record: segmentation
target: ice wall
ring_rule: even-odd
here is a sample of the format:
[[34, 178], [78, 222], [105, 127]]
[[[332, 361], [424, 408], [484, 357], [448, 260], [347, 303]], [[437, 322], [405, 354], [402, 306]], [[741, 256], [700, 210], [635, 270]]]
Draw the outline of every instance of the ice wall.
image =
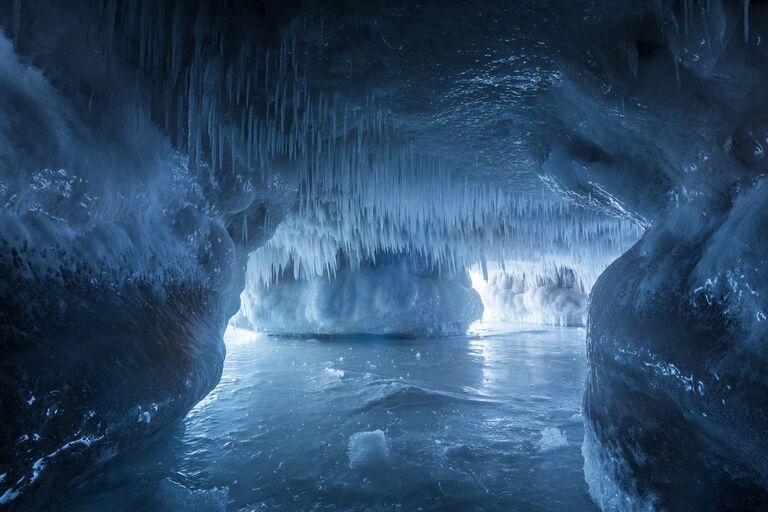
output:
[[106, 462], [127, 450], [139, 448], [160, 430], [181, 417], [218, 383], [224, 356], [222, 336], [228, 318], [237, 310], [247, 252], [267, 238], [295, 191], [288, 173], [218, 172], [205, 157], [195, 161], [163, 132], [146, 103], [151, 86], [137, 79], [131, 62], [104, 61], [103, 47], [95, 48], [71, 4], [45, 10], [24, 1], [0, 5], [0, 21], [12, 37], [0, 36], [0, 326], [0, 401], [4, 418], [0, 435], [0, 509], [46, 511], [54, 500], [62, 500]]
[[[583, 199], [594, 200], [650, 222], [643, 239], [607, 269], [594, 286], [590, 301], [587, 342], [590, 370], [585, 399], [585, 473], [593, 499], [604, 510], [760, 510], [766, 501], [768, 461], [762, 433], [766, 428], [764, 389], [766, 383], [764, 309], [765, 271], [763, 242], [765, 223], [760, 213], [767, 197], [764, 183], [767, 99], [761, 84], [768, 69], [764, 43], [768, 22], [765, 6], [747, 2], [660, 2], [651, 27], [634, 29], [627, 50], [603, 47], [591, 55], [595, 81], [572, 80], [566, 95], [583, 100], [602, 86], [604, 91], [627, 91], [635, 105], [625, 104], [613, 114], [598, 115], [595, 102], [571, 102], [581, 119], [590, 119], [586, 134], [576, 119], [571, 121], [578, 144], [551, 152], [552, 178]], [[604, 144], [620, 129], [627, 137], [613, 145]], [[583, 193], [597, 185], [602, 190], [588, 199]], [[619, 71], [623, 52], [627, 68]]]
[[763, 177], [724, 204], [715, 205], [696, 202], [676, 211], [605, 272], [593, 290], [589, 332], [591, 370], [584, 407], [589, 427], [584, 449], [588, 482], [597, 502], [606, 510], [645, 510], [645, 506], [666, 510], [759, 510], [767, 499], [768, 465], [764, 414], [766, 390], [766, 320], [765, 212], [768, 190]]
[[353, 267], [341, 256], [335, 272], [307, 279], [296, 278], [289, 271], [268, 287], [256, 281], [249, 281], [241, 298], [241, 316], [245, 326], [269, 333], [305, 335], [309, 334], [332, 335], [356, 334], [393, 335], [411, 337], [438, 337], [464, 334], [470, 323], [481, 318], [483, 306], [465, 271], [448, 270], [434, 267], [421, 256], [409, 254], [386, 255], [381, 253], [375, 261], [366, 260]]
[[507, 272], [497, 267], [489, 268], [487, 281], [477, 270], [472, 275], [473, 286], [479, 293], [484, 306], [483, 320], [499, 320], [508, 322], [577, 327], [584, 326], [586, 322], [587, 299], [589, 291], [571, 268], [552, 267], [545, 277], [538, 276], [538, 272], [525, 273], [526, 267], [507, 264]]

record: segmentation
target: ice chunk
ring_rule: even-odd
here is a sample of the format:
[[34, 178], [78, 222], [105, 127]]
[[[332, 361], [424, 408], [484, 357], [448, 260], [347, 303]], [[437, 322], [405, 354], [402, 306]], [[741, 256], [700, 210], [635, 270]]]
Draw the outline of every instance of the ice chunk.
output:
[[539, 451], [543, 452], [552, 450], [563, 447], [568, 445], [568, 441], [564, 434], [559, 428], [553, 427], [547, 427], [542, 430], [540, 439], [538, 443]]
[[350, 437], [348, 449], [349, 462], [352, 469], [379, 465], [389, 460], [390, 454], [386, 439], [385, 434], [382, 430], [379, 429], [372, 431], [357, 432]]
[[324, 374], [329, 377], [336, 379], [340, 379], [344, 377], [345, 373], [343, 370], [336, 369], [328, 367], [327, 366], [324, 370]]

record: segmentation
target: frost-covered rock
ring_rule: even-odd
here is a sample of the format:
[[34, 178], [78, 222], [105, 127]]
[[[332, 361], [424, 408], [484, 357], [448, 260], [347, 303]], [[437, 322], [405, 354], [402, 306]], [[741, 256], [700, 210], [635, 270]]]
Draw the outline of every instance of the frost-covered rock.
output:
[[406, 255], [381, 255], [376, 262], [368, 261], [354, 269], [344, 262], [334, 275], [303, 279], [287, 274], [268, 287], [249, 282], [241, 298], [242, 305], [240, 314], [251, 327], [268, 333], [291, 334], [371, 334], [378, 335], [391, 334], [412, 337], [462, 335], [471, 323], [482, 316], [483, 307], [479, 296], [473, 288], [466, 272], [441, 271], [425, 264], [420, 258]]

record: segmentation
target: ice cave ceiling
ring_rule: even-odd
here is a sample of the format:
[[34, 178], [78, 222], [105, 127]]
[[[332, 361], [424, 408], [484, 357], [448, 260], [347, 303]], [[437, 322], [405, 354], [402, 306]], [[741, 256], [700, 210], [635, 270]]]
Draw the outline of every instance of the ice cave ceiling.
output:
[[[220, 337], [244, 290], [240, 321], [292, 322], [309, 330], [325, 329], [322, 319], [371, 318], [370, 314], [399, 315], [407, 332], [421, 317], [444, 327], [449, 319], [458, 332], [479, 315], [465, 269], [491, 274], [501, 304], [514, 303], [530, 319], [531, 308], [571, 308], [546, 318], [582, 318], [587, 293], [595, 286], [590, 308], [590, 382], [585, 403], [591, 436], [584, 448], [610, 478], [589, 482], [594, 496], [611, 483], [614, 494], [639, 493], [648, 505], [680, 510], [681, 498], [668, 489], [672, 468], [650, 479], [648, 445], [657, 433], [616, 405], [618, 386], [653, 418], [671, 411], [682, 418], [661, 442], [673, 445], [692, 429], [709, 434], [693, 483], [702, 491], [701, 507], [740, 510], [736, 490], [755, 501], [768, 490], [765, 426], [765, 264], [764, 175], [768, 140], [768, 4], [748, 0], [568, 1], [358, 1], [8, 0], [0, 3], [0, 296], [0, 398], [6, 423], [0, 435], [0, 506], [44, 507], [56, 485], [72, 481], [72, 468], [90, 468], [182, 415], [217, 383], [224, 353]], [[708, 392], [638, 390], [661, 375], [683, 388], [688, 374]], [[633, 449], [611, 414], [645, 434]], [[301, 304], [311, 292], [316, 320], [279, 304]], [[16, 439], [33, 429], [46, 441], [23, 449]], [[652, 323], [679, 324], [663, 336], [646, 333]], [[150, 406], [157, 419], [150, 425], [132, 420]], [[622, 510], [621, 501], [594, 499], [606, 510]], [[335, 307], [351, 295], [360, 311]], [[372, 294], [379, 282], [402, 283]], [[404, 299], [422, 302], [402, 314]]]

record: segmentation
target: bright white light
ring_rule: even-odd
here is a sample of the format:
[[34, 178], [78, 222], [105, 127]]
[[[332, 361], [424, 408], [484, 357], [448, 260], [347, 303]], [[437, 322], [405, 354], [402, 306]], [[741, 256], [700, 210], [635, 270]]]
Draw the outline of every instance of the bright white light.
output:
[[263, 336], [262, 334], [251, 330], [243, 329], [236, 327], [231, 324], [228, 324], [223, 337], [226, 345], [231, 346], [237, 344], [249, 343], [258, 340]]

